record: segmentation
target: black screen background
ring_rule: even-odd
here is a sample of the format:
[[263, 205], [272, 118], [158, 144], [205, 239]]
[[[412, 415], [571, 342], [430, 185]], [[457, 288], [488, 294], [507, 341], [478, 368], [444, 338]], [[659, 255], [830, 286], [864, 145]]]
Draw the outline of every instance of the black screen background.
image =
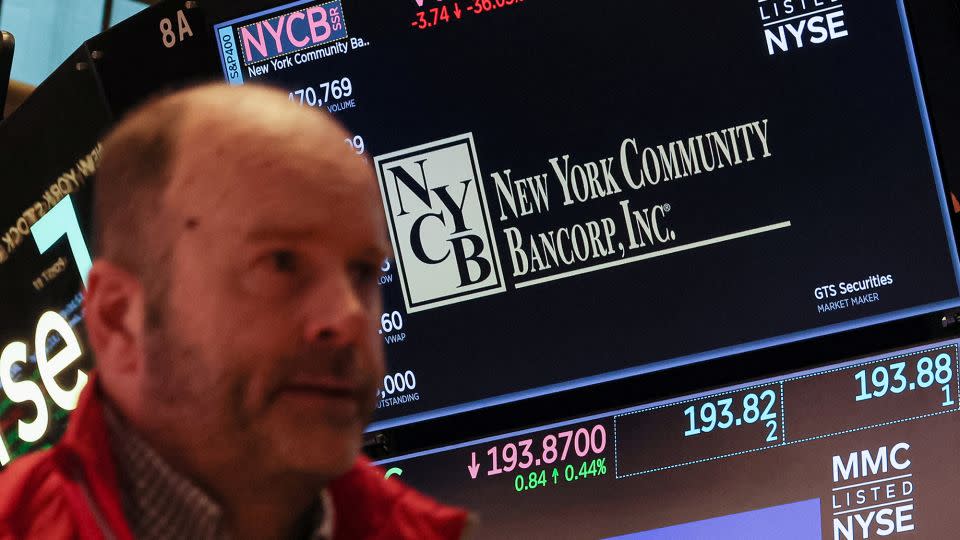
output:
[[[370, 47], [271, 74], [262, 79], [292, 89], [345, 76], [353, 81], [358, 108], [337, 115], [377, 155], [466, 132], [473, 132], [495, 229], [510, 226], [533, 232], [619, 214], [618, 201], [628, 197], [635, 208], [669, 201], [675, 209], [669, 223], [685, 238], [697, 240], [789, 220], [790, 229], [406, 316], [407, 341], [387, 347], [392, 371], [416, 370], [422, 400], [382, 411], [381, 419], [410, 414], [566, 381], [955, 297], [957, 291], [896, 3], [845, 2], [847, 37], [820, 46], [769, 56], [755, 4], [727, 5], [704, 2], [592, 2], [589, 8], [531, 2], [422, 31], [411, 29], [412, 7], [400, 2], [371, 8], [347, 1], [344, 6], [349, 32], [373, 43]], [[552, 171], [546, 160], [569, 152], [572, 164], [616, 155], [623, 138], [635, 137], [642, 148], [768, 117], [773, 158], [562, 209], [558, 184], [551, 180], [551, 213], [496, 224], [499, 211], [490, 173], [512, 168], [515, 178]], [[819, 285], [876, 274], [893, 274], [899, 285], [883, 290], [880, 304], [818, 316], [812, 290]], [[505, 237], [497, 233], [504, 273], [511, 273]], [[388, 306], [403, 306], [397, 284], [387, 290]]]

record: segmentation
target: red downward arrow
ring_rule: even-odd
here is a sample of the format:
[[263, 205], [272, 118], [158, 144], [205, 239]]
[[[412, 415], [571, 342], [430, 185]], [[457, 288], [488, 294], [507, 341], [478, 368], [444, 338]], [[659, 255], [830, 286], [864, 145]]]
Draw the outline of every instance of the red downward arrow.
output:
[[424, 0], [415, 0], [418, 6], [418, 7], [422, 7], [424, 2]]
[[479, 471], [480, 467], [476, 460], [476, 454], [474, 451], [472, 454], [472, 465], [467, 467], [469, 473], [472, 479], [476, 479]]

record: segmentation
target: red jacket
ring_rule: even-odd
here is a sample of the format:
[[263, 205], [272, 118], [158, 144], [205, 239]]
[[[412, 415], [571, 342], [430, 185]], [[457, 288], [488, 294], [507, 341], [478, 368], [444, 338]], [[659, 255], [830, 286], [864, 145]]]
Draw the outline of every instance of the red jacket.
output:
[[[62, 440], [51, 449], [24, 456], [12, 462], [0, 475], [0, 539], [78, 539], [127, 540], [133, 538], [124, 516], [102, 408], [95, 382], [92, 378], [83, 393]], [[352, 470], [329, 486], [334, 508], [334, 540], [372, 539], [449, 539], [462, 537], [467, 521], [466, 511], [442, 506], [393, 479], [385, 480], [383, 471], [374, 467], [364, 458], [360, 458]]]

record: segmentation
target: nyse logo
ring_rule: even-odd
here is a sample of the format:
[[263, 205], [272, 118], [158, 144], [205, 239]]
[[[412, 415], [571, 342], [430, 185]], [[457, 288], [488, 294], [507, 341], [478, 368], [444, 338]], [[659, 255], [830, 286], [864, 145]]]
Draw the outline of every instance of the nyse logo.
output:
[[810, 46], [822, 45], [849, 35], [846, 27], [844, 7], [842, 0], [759, 0], [758, 4], [768, 52], [771, 56]]
[[472, 134], [466, 134], [377, 157], [375, 161], [408, 312], [422, 311], [505, 291], [499, 257], [493, 235]]

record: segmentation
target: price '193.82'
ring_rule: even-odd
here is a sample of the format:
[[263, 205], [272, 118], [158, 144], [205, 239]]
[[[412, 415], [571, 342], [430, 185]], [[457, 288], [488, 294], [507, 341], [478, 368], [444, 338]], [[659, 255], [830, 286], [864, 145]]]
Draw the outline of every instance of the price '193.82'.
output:
[[735, 426], [750, 425], [763, 422], [770, 431], [765, 441], [772, 442], [778, 441], [777, 432], [778, 426], [776, 409], [777, 395], [775, 391], [768, 389], [759, 394], [751, 392], [745, 395], [742, 402], [738, 403], [731, 397], [708, 401], [699, 405], [692, 405], [683, 411], [689, 422], [689, 428], [684, 432], [684, 436], [691, 437], [709, 433], [715, 430], [725, 430]]

